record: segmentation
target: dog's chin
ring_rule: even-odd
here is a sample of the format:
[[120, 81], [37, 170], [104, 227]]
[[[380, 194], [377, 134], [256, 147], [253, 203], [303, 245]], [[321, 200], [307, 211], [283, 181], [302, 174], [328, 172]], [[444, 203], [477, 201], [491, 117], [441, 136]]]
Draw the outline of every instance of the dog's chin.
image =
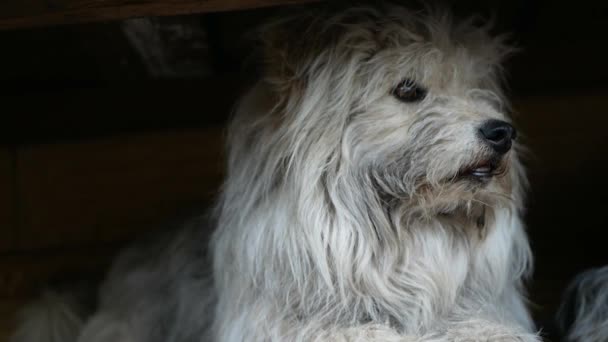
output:
[[486, 159], [479, 159], [461, 168], [441, 184], [439, 188], [429, 188], [430, 192], [426, 193], [422, 202], [430, 213], [435, 212], [445, 217], [453, 217], [457, 214], [462, 214], [459, 218], [478, 218], [486, 206], [494, 207], [510, 197], [509, 190], [505, 188], [505, 178], [509, 170], [509, 159], [497, 157], [491, 157]]

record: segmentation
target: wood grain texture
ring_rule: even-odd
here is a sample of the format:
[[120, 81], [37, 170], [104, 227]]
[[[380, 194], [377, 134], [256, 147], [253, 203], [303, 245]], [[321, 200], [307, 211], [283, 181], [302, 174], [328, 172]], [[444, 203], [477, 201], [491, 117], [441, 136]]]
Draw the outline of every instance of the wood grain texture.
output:
[[18, 185], [20, 189], [21, 225], [17, 244], [20, 251], [55, 246], [95, 244], [127, 239], [140, 233], [158, 228], [169, 218], [190, 213], [186, 209], [202, 213], [210, 199], [214, 196], [221, 179], [222, 127], [167, 133], [153, 133], [83, 142], [28, 146], [19, 148], [17, 154]]
[[8, 0], [0, 3], [0, 29], [9, 29], [34, 27], [63, 24], [82, 23], [124, 19], [133, 17], [177, 15], [245, 9], [310, 2], [314, 0], [168, 0], [134, 0], [130, 1], [120, 0], [55, 0], [51, 1], [39, 0]]
[[8, 250], [13, 247], [15, 240], [15, 215], [14, 196], [13, 167], [12, 156], [9, 148], [0, 147], [0, 253]]

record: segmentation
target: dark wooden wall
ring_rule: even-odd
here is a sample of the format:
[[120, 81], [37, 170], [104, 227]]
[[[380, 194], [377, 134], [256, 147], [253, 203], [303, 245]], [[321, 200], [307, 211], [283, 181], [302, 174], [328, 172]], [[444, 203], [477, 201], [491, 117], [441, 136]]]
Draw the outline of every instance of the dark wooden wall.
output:
[[[204, 210], [216, 194], [222, 175], [223, 128], [233, 103], [250, 77], [242, 66], [248, 51], [241, 37], [275, 10], [266, 9], [155, 19], [154, 25], [186, 24], [203, 31], [207, 50], [197, 53], [198, 70], [209, 70], [192, 78], [159, 76], [151, 72], [140, 52], [125, 35], [124, 21], [1, 31], [0, 36], [3, 51], [0, 55], [0, 190], [0, 280], [0, 342], [11, 328], [13, 312], [48, 282], [69, 277], [100, 277], [117, 249], [135, 237], [158, 228], [170, 220]], [[551, 319], [563, 288], [573, 275], [585, 268], [608, 264], [608, 253], [604, 245], [604, 208], [608, 206], [608, 152], [608, 77], [606, 40], [608, 9], [602, 2], [518, 1], [466, 1], [455, 4], [457, 12], [496, 13], [498, 31], [510, 31], [522, 50], [507, 64], [517, 123], [530, 152], [527, 161], [531, 182], [527, 222], [537, 262], [530, 293], [537, 318], [546, 331], [551, 332]], [[0, 5], [0, 27], [10, 26], [7, 16]], [[59, 22], [55, 12], [45, 24]], [[29, 26], [21, 18], [17, 26]]]

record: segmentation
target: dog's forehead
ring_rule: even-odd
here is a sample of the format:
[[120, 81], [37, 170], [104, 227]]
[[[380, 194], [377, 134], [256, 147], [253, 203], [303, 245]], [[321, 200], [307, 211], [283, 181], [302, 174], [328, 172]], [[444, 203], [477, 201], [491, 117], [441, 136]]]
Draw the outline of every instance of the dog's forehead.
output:
[[493, 83], [497, 75], [495, 71], [499, 66], [488, 61], [485, 55], [465, 45], [440, 45], [430, 40], [390, 47], [378, 53], [378, 57], [374, 59], [374, 63], [380, 63], [387, 74], [390, 83], [395, 84], [406, 78], [415, 80], [426, 87], [445, 91], [451, 89], [461, 89], [473, 87], [483, 88], [489, 83]]
[[351, 84], [350, 92], [360, 91], [368, 98], [380, 98], [406, 79], [412, 79], [432, 91], [440, 91], [444, 94], [454, 94], [471, 89], [481, 89], [500, 94], [500, 66], [505, 50], [500, 40], [493, 38], [486, 29], [475, 26], [469, 21], [455, 20], [451, 15], [432, 12], [412, 12], [400, 7], [352, 8], [344, 11], [317, 16], [300, 15], [280, 21], [262, 30], [263, 54], [268, 79], [281, 84], [279, 89], [300, 89], [307, 84], [314, 84], [315, 89], [332, 82], [331, 89], [342, 89], [340, 85]]
[[398, 82], [404, 78], [413, 78], [429, 87], [445, 89], [452, 88], [475, 87], [483, 87], [489, 83], [494, 83], [501, 69], [500, 64], [505, 53], [505, 47], [500, 40], [488, 34], [486, 29], [473, 26], [467, 22], [461, 23], [438, 19], [430, 16], [419, 20], [405, 21], [396, 20], [378, 25], [378, 31], [374, 39], [379, 40], [378, 49], [370, 60], [373, 68], [381, 65], [384, 70], [390, 74], [391, 82]]

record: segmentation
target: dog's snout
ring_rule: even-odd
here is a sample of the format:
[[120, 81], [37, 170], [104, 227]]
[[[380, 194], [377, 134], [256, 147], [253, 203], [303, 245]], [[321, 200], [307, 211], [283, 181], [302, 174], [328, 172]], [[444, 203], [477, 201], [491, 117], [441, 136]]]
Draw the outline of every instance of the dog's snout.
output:
[[492, 119], [484, 122], [479, 129], [480, 136], [486, 143], [490, 145], [495, 152], [503, 154], [509, 151], [512, 145], [512, 140], [516, 138], [516, 130], [512, 125], [504, 121]]

